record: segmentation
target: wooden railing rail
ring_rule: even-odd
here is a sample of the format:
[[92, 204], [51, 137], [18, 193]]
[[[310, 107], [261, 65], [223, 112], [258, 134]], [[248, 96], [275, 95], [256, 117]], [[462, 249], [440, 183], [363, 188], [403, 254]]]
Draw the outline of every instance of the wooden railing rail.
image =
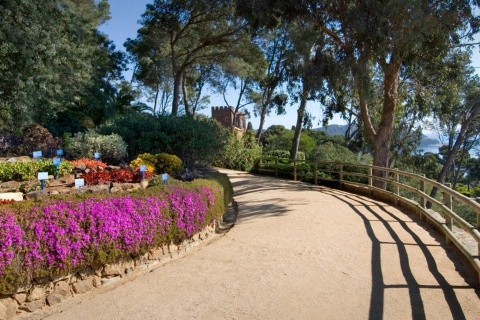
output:
[[[340, 189], [348, 185], [367, 188], [369, 196], [374, 192], [391, 196], [395, 205], [399, 205], [402, 201], [414, 206], [421, 220], [427, 219], [445, 234], [447, 244], [453, 243], [469, 260], [478, 273], [480, 283], [480, 205], [476, 200], [465, 196], [451, 189], [449, 184], [444, 185], [436, 181], [429, 179], [422, 175], [399, 170], [368, 165], [351, 163], [325, 162], [302, 160], [292, 161], [288, 159], [272, 157], [264, 157], [257, 160], [256, 172], [262, 174], [270, 174], [287, 178], [292, 178], [296, 181], [300, 179], [308, 181], [316, 185], [323, 180], [337, 183]], [[453, 226], [457, 226], [469, 234], [477, 243], [476, 250], [471, 250], [453, 231]], [[453, 203], [461, 203], [475, 214], [476, 220], [468, 222], [454, 210]], [[428, 191], [435, 187], [443, 198], [437, 199], [430, 196]], [[386, 182], [387, 189], [376, 188], [373, 184], [374, 180]], [[437, 212], [427, 208], [427, 204], [433, 205], [443, 217], [445, 222], [438, 218]], [[373, 176], [373, 170], [385, 173], [385, 177]], [[415, 196], [417, 198], [407, 196], [407, 192]]]

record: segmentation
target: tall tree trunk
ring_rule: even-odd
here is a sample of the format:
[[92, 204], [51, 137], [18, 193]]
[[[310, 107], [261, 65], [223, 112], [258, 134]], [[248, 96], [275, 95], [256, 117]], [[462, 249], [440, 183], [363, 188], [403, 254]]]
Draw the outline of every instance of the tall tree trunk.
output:
[[182, 77], [182, 92], [183, 100], [185, 111], [187, 117], [193, 117], [191, 107], [188, 101], [188, 94], [186, 90], [185, 81], [185, 77]]
[[[387, 168], [391, 143], [395, 121], [396, 111], [396, 106], [398, 95], [399, 72], [400, 64], [391, 63], [383, 67], [385, 76], [384, 81], [384, 97], [381, 121], [375, 138], [372, 142], [374, 147], [374, 158], [373, 165], [375, 166]], [[373, 179], [373, 186], [383, 189], [386, 189], [386, 182], [378, 179]], [[383, 178], [386, 178], [386, 172], [381, 170], [373, 170], [373, 175]]]
[[274, 89], [267, 88], [264, 92], [263, 96], [262, 101], [260, 120], [259, 128], [256, 135], [257, 143], [260, 144], [262, 133], [268, 107], [270, 103], [272, 94]]
[[307, 102], [308, 91], [305, 85], [304, 86], [301, 97], [300, 105], [297, 111], [297, 118], [295, 130], [294, 135], [292, 142], [292, 146], [290, 152], [290, 158], [292, 161], [297, 159], [302, 129]]
[[156, 111], [158, 102], [158, 98], [160, 90], [159, 86], [157, 86], [157, 89], [155, 95], [154, 105], [153, 109], [153, 113], [154, 117], [156, 115]]
[[[366, 133], [374, 149], [374, 154], [373, 165], [375, 166], [387, 168], [392, 135], [396, 113], [396, 106], [398, 94], [398, 81], [399, 76], [400, 62], [382, 63], [382, 68], [384, 75], [384, 99], [381, 120], [377, 129], [374, 128], [369, 112], [367, 100], [365, 96], [365, 85], [361, 78], [361, 72], [355, 68], [353, 71], [355, 81], [359, 95], [360, 117], [364, 125]], [[379, 179], [373, 179], [373, 185], [384, 190], [386, 187], [386, 182]], [[386, 177], [386, 172], [379, 170], [373, 170], [373, 176], [384, 178]]]
[[180, 71], [175, 74], [174, 81], [173, 95], [172, 108], [171, 115], [173, 116], [177, 116], [179, 110], [180, 98], [180, 93], [182, 89], [183, 73]]
[[266, 116], [266, 108], [262, 108], [260, 119], [259, 129], [258, 129], [256, 137], [257, 139], [257, 143], [260, 144], [260, 142], [262, 134], [264, 124]]

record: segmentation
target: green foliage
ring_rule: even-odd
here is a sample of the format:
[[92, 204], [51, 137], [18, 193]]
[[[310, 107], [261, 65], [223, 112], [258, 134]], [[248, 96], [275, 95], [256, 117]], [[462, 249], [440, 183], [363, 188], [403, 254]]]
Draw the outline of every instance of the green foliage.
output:
[[107, 134], [116, 133], [120, 135], [128, 145], [128, 151], [131, 156], [143, 153], [158, 154], [156, 153], [164, 152], [175, 155], [182, 159], [183, 163], [187, 168], [192, 169], [196, 163], [210, 163], [223, 148], [228, 140], [228, 131], [222, 126], [215, 121], [208, 119], [195, 119], [188, 117], [176, 117], [168, 116], [154, 117], [148, 114], [134, 113], [127, 116], [118, 118], [102, 128], [100, 132]]
[[[235, 7], [232, 1], [221, 1], [199, 0], [194, 1], [172, 0], [170, 1], [156, 1], [147, 5], [147, 9], [142, 16], [142, 27], [139, 31], [136, 39], [127, 41], [126, 47], [137, 63], [136, 77], [146, 85], [157, 90], [166, 84], [173, 84], [172, 97], [172, 110], [171, 114], [175, 116], [179, 114], [180, 98], [182, 89], [186, 89], [184, 80], [188, 80], [189, 72], [203, 65], [215, 65], [235, 54], [238, 46], [243, 43], [241, 37], [249, 38], [246, 29], [242, 27], [240, 20], [235, 18]], [[187, 115], [191, 115], [191, 109], [185, 105]], [[184, 102], [188, 100], [188, 96], [184, 96]]]
[[415, 173], [424, 174], [427, 178], [435, 180], [438, 176], [441, 170], [441, 164], [440, 159], [438, 154], [428, 153], [423, 154], [407, 155], [403, 156], [402, 161], [398, 163], [397, 167], [401, 170], [414, 172]]
[[64, 148], [69, 157], [77, 159], [78, 158], [92, 158], [95, 152], [99, 152], [102, 160], [103, 161], [110, 164], [117, 164], [121, 162], [125, 159], [127, 147], [121, 136], [116, 134], [102, 135], [92, 130], [90, 130], [84, 133], [82, 132], [77, 133], [72, 137], [66, 139]]
[[172, 155], [165, 153], [160, 153], [154, 156], [157, 160], [155, 164], [155, 168], [157, 173], [161, 174], [162, 173], [167, 173], [171, 176], [175, 177], [176, 176], [181, 172], [183, 168], [183, 164], [181, 159], [174, 155]]
[[[55, 175], [55, 168], [51, 159], [42, 159], [38, 161], [14, 162], [0, 162], [0, 181], [9, 181], [13, 180], [18, 181], [23, 181], [35, 179], [37, 178], [37, 172], [47, 172], [51, 175]], [[71, 173], [71, 164], [67, 161], [62, 161], [58, 168], [58, 176], [63, 176]]]
[[367, 154], [361, 155], [355, 154], [347, 148], [339, 145], [333, 144], [331, 141], [322, 145], [316, 147], [312, 153], [312, 157], [316, 160], [323, 162], [343, 162], [352, 163], [371, 164], [372, 160], [371, 156]]
[[[95, 78], [102, 78], [105, 83], [113, 79], [111, 67], [104, 59], [109, 53], [106, 45], [100, 41], [101, 33], [97, 32], [97, 28], [108, 16], [108, 0], [96, 1], [73, 1], [55, 0], [43, 2], [19, 0], [17, 1], [1, 1], [0, 6], [0, 37], [2, 45], [0, 52], [0, 111], [0, 132], [17, 132], [33, 121], [43, 124], [55, 119], [58, 113], [83, 104], [77, 109], [81, 110], [87, 97], [93, 97], [90, 89], [95, 88], [97, 93], [105, 92], [109, 97], [112, 91], [104, 91], [105, 87], [95, 84]], [[96, 106], [104, 106], [97, 101]]]
[[47, 129], [40, 125], [35, 123], [32, 123], [23, 129], [20, 137], [13, 134], [4, 135], [0, 136], [0, 153], [11, 156], [22, 156], [27, 155], [31, 156], [33, 151], [42, 151], [43, 156], [49, 155], [51, 149], [56, 150], [60, 143], [60, 140], [53, 137]]
[[[273, 157], [285, 159], [289, 159], [290, 157], [290, 152], [286, 150], [272, 150], [267, 152], [263, 155], [270, 157]], [[305, 153], [299, 151], [297, 155], [297, 159], [300, 160], [305, 160]]]
[[462, 184], [457, 184], [457, 185], [454, 190], [468, 197], [480, 197], [480, 186], [470, 186]]
[[[267, 130], [264, 140], [265, 144], [265, 151], [268, 152], [274, 150], [290, 150], [291, 148], [294, 135], [294, 130], [282, 130], [271, 132]], [[300, 138], [299, 151], [309, 154], [315, 147], [315, 140], [306, 134], [302, 134]]]
[[145, 165], [147, 170], [148, 171], [152, 173], [156, 173], [155, 169], [155, 165], [158, 161], [156, 156], [153, 155], [148, 153], [144, 153], [137, 156], [137, 158], [130, 163], [130, 166], [134, 168], [140, 168], [141, 165]]
[[238, 170], [249, 171], [252, 169], [256, 159], [260, 157], [262, 152], [262, 148], [256, 144], [255, 134], [253, 130], [248, 130], [240, 139], [235, 133], [231, 132], [227, 143], [223, 151], [219, 153], [213, 163], [216, 166]]

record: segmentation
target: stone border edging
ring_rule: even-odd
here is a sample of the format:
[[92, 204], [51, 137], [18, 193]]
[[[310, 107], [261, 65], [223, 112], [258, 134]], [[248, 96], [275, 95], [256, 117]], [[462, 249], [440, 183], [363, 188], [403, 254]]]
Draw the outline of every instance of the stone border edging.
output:
[[138, 276], [154, 270], [173, 260], [183, 257], [196, 247], [207, 244], [233, 227], [238, 214], [238, 204], [233, 200], [226, 213], [222, 217], [221, 221], [214, 221], [189, 239], [184, 240], [181, 244], [177, 245], [171, 243], [150, 251], [135, 259], [128, 257], [121, 259], [115, 264], [91, 266], [71, 274], [53, 279], [49, 277], [35, 279], [35, 283], [23, 288], [19, 288], [15, 294], [0, 297], [0, 319], [38, 319], [60, 311], [58, 307], [68, 307], [67, 302], [73, 303], [75, 299], [70, 299], [87, 293], [100, 292], [113, 289], [118, 286], [134, 279]]

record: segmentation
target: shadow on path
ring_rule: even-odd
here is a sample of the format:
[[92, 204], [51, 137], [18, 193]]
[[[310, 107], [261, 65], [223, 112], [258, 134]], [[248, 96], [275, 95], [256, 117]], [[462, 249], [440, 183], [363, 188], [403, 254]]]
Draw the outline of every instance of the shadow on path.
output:
[[[372, 270], [372, 286], [370, 304], [369, 319], [382, 319], [384, 312], [385, 289], [395, 289], [404, 288], [408, 290], [412, 313], [411, 314], [412, 319], [426, 319], [424, 304], [422, 300], [421, 291], [422, 288], [436, 289], [441, 289], [448, 305], [453, 319], [466, 319], [459, 301], [455, 293], [454, 289], [471, 289], [471, 286], [451, 286], [439, 270], [433, 256], [428, 247], [413, 230], [409, 227], [408, 223], [400, 219], [383, 205], [366, 199], [356, 195], [332, 190], [324, 189], [323, 192], [328, 194], [346, 204], [363, 220], [366, 231], [372, 243], [372, 254], [371, 258]], [[406, 285], [385, 285], [382, 267], [381, 254], [382, 244], [387, 244], [379, 240], [374, 231], [372, 221], [359, 209], [365, 209], [375, 217], [383, 226], [388, 232], [394, 241], [398, 251], [402, 273], [406, 281]], [[428, 268], [438, 285], [429, 285], [425, 286], [418, 283], [412, 271], [406, 245], [413, 245], [418, 246], [424, 255]], [[415, 244], [407, 244], [403, 242], [398, 234], [392, 227], [391, 222], [398, 223], [412, 238]], [[392, 219], [388, 222], [381, 214], [382, 212]], [[448, 248], [444, 249], [448, 252]]]

